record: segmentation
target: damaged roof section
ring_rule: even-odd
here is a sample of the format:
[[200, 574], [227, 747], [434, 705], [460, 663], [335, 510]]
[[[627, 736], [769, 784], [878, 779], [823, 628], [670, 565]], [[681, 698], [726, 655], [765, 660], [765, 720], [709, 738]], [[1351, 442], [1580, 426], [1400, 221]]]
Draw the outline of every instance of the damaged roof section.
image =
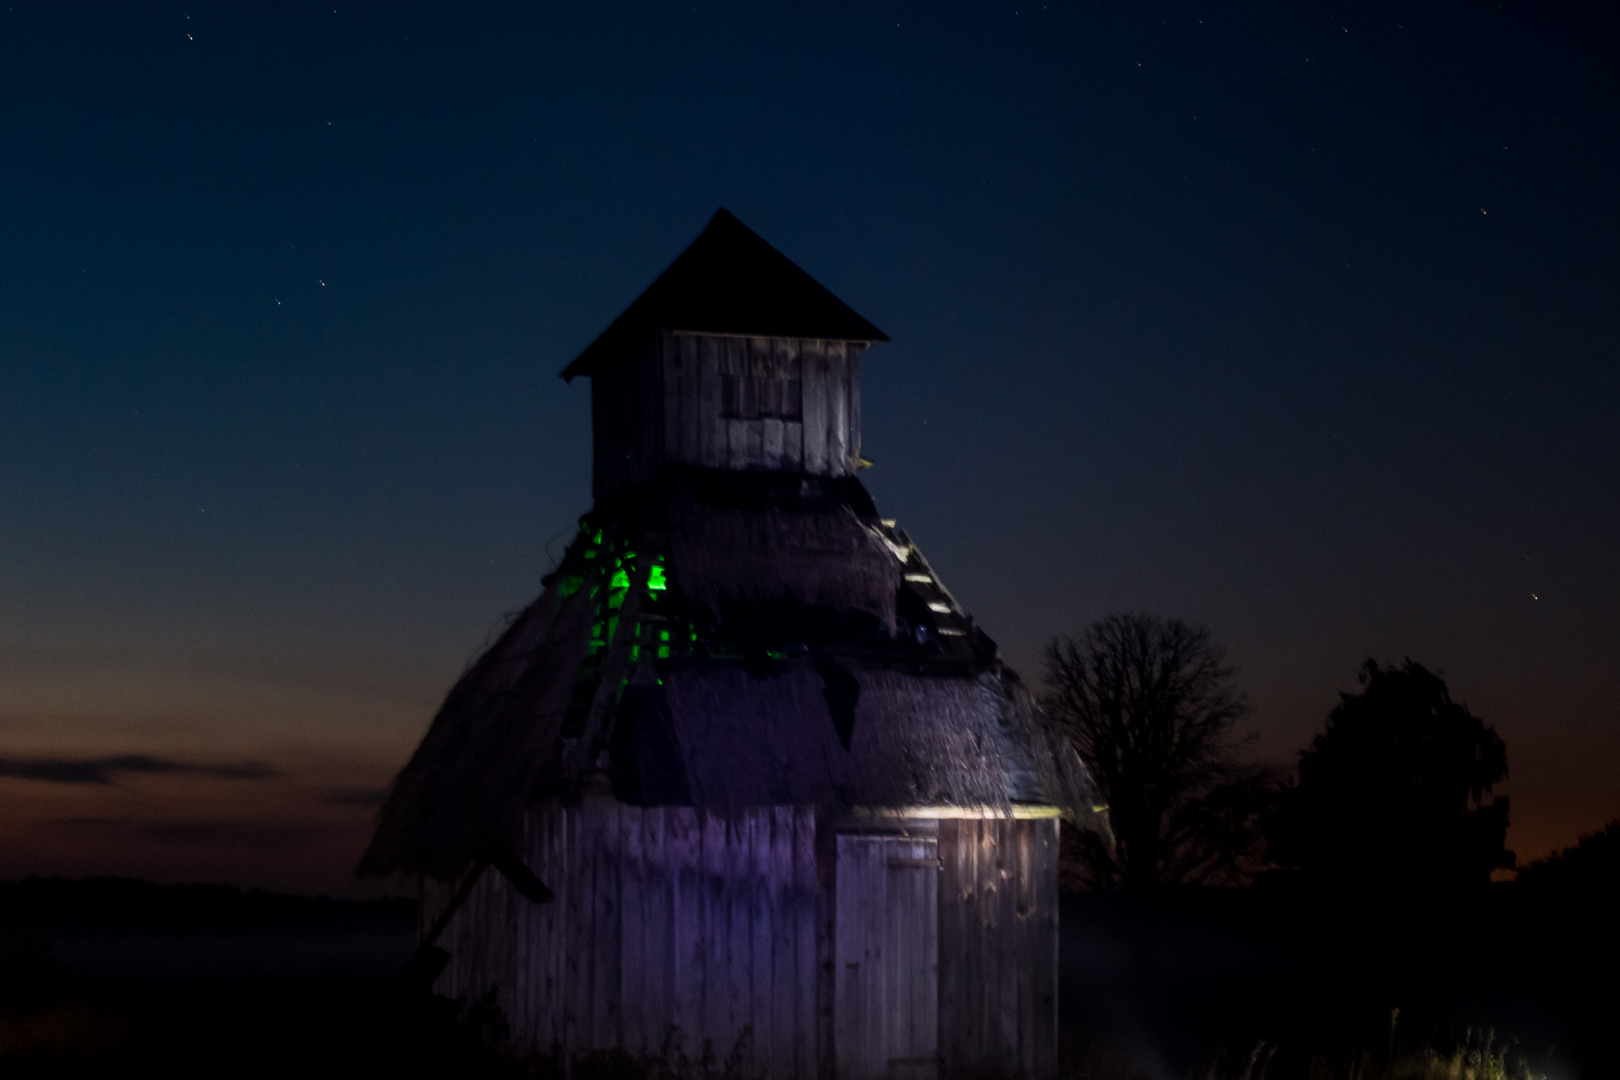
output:
[[692, 244], [562, 374], [592, 377], [595, 505], [538, 599], [458, 681], [386, 801], [361, 873], [413, 872], [449, 880], [475, 861], [499, 861], [536, 799], [576, 800], [607, 785], [627, 804], [695, 807], [721, 815], [766, 806], [812, 806], [831, 815], [1064, 816], [1106, 834], [1084, 767], [902, 528], [880, 516], [862, 483], [859, 358], [865, 347], [888, 337], [723, 209]]
[[[1003, 682], [1009, 673], [987, 671], [975, 677], [936, 677], [851, 662], [828, 671], [828, 662], [807, 658], [782, 662], [770, 671], [751, 670], [742, 665], [682, 665], [626, 695], [611, 749], [613, 787], [620, 799], [652, 805], [667, 801], [729, 814], [756, 806], [815, 803], [839, 810], [896, 810], [912, 807], [958, 807], [1009, 815], [1017, 805], [1063, 806], [1063, 766], [1043, 740], [1030, 738], [1038, 724], [1026, 695], [1020, 701]], [[848, 745], [844, 745], [831, 693], [837, 670], [845, 673], [855, 687]]]
[[566, 602], [551, 588], [527, 608], [452, 688], [420, 746], [396, 780], [379, 814], [378, 828], [358, 870], [365, 876], [380, 876], [404, 869], [446, 878], [459, 874], [470, 860], [510, 842], [516, 813], [528, 802], [536, 777], [555, 759], [557, 744], [588, 639], [591, 610], [587, 604]]
[[674, 594], [721, 631], [724, 638], [776, 649], [829, 647], [875, 660], [921, 665], [942, 673], [973, 674], [995, 659], [995, 646], [962, 611], [910, 538], [891, 521], [880, 518], [858, 480], [671, 470], [666, 504], [670, 578]]
[[447, 878], [513, 840], [529, 802], [545, 795], [572, 799], [584, 774], [605, 769], [619, 799], [642, 805], [689, 805], [724, 814], [762, 805], [813, 804], [835, 812], [954, 807], [1005, 815], [1033, 806], [1059, 807], [1076, 823], [1104, 829], [1080, 759], [1045, 723], [1031, 697], [895, 522], [880, 519], [858, 480], [674, 469], [659, 484], [623, 494], [589, 515], [543, 594], [457, 683], [388, 800], [362, 872], [379, 875], [403, 870]]

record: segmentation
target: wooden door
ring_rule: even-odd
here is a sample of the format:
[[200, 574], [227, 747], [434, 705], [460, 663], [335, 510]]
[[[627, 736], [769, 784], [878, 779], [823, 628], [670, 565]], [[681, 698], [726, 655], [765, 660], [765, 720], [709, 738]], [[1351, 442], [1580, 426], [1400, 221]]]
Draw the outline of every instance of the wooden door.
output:
[[935, 1080], [938, 1074], [938, 844], [936, 838], [892, 835], [839, 835], [837, 841], [835, 932], [835, 1041], [838, 1080]]

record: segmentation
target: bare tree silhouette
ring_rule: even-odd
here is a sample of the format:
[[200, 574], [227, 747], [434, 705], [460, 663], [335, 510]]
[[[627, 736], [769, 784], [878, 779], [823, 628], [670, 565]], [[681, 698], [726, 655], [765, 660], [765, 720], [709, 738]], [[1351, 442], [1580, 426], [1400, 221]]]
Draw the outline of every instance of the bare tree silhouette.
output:
[[1059, 637], [1048, 645], [1044, 706], [1074, 742], [1108, 803], [1115, 843], [1111, 848], [1099, 837], [1077, 837], [1075, 858], [1081, 883], [1093, 888], [1143, 890], [1165, 885], [1236, 884], [1254, 868], [1261, 849], [1260, 824], [1277, 781], [1275, 771], [1248, 761], [1243, 749], [1253, 738], [1236, 736], [1234, 727], [1248, 713], [1245, 698], [1232, 682], [1235, 672], [1208, 630], [1178, 620], [1138, 614], [1114, 614], [1086, 628], [1077, 638]]

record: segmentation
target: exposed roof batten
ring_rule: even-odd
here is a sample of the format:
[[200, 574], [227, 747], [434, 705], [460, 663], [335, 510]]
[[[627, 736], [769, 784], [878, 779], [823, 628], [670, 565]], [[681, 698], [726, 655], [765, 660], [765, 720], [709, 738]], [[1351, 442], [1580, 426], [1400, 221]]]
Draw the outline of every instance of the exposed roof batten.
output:
[[612, 324], [561, 373], [565, 380], [592, 374], [642, 345], [647, 332], [660, 330], [706, 334], [810, 338], [874, 343], [890, 338], [725, 210], [721, 208], [694, 242]]

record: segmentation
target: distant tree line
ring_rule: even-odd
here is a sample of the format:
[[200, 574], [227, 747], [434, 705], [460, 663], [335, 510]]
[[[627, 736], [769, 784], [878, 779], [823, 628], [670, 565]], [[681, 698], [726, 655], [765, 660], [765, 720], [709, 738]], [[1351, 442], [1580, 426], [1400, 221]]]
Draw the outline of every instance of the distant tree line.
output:
[[1208, 630], [1174, 619], [1118, 613], [1048, 645], [1044, 707], [1077, 747], [1109, 809], [1112, 839], [1088, 832], [1070, 840], [1064, 864], [1069, 884], [1100, 890], [1149, 890], [1166, 886], [1243, 884], [1264, 873], [1343, 892], [1385, 887], [1430, 890], [1484, 886], [1496, 870], [1515, 866], [1505, 845], [1509, 803], [1490, 791], [1507, 777], [1506, 746], [1494, 730], [1451, 697], [1443, 678], [1417, 663], [1386, 667], [1369, 658], [1360, 669], [1360, 692], [1343, 694], [1290, 776], [1251, 760], [1252, 736], [1237, 731], [1249, 708], [1222, 649]]

